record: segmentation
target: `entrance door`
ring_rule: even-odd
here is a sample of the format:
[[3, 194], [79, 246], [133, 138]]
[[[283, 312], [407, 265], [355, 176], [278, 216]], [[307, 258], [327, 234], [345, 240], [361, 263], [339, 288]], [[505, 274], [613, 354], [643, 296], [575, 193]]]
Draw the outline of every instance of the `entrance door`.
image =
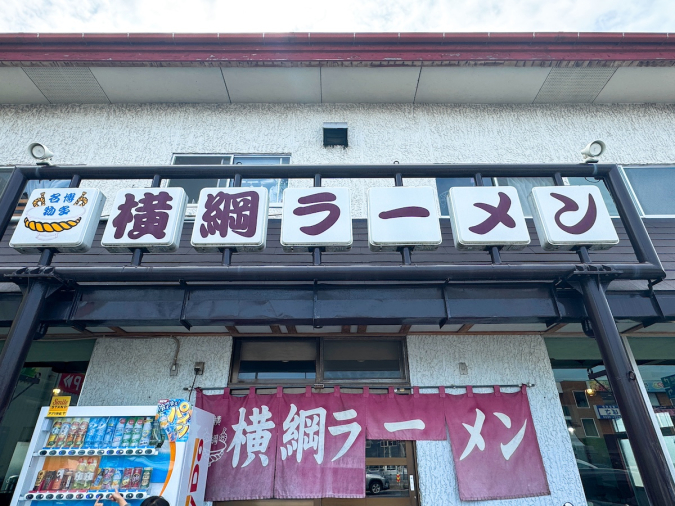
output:
[[413, 441], [401, 441], [367, 440], [366, 445], [366, 479], [364, 485], [366, 492], [365, 498], [359, 499], [349, 499], [327, 498], [311, 500], [268, 500], [217, 502], [214, 506], [418, 506], [418, 486], [416, 470], [416, 459]]

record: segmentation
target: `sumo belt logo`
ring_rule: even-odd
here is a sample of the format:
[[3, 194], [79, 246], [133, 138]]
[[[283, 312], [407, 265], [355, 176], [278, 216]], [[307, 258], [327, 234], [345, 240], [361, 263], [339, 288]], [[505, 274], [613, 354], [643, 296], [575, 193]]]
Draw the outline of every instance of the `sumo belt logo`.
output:
[[203, 439], [196, 439], [194, 448], [191, 468], [189, 485], [190, 487], [188, 496], [186, 498], [185, 506], [196, 506], [196, 503], [193, 494], [198, 491], [200, 482], [199, 483], [201, 469], [200, 465], [204, 454], [204, 443]]
[[61, 193], [52, 193], [46, 197], [46, 192], [41, 192], [39, 196], [32, 201], [32, 208], [27, 213], [24, 219], [25, 227], [38, 233], [42, 239], [54, 239], [58, 233], [71, 229], [79, 224], [84, 214], [88, 201], [86, 191], [78, 192], [71, 192], [65, 191]]

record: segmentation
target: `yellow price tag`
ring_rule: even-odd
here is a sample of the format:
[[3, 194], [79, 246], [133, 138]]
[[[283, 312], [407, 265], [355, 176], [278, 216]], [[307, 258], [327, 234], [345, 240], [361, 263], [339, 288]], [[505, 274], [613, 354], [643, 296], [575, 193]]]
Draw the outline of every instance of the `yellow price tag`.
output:
[[68, 408], [70, 404], [71, 398], [70, 396], [54, 396], [51, 401], [47, 417], [65, 417], [67, 414]]

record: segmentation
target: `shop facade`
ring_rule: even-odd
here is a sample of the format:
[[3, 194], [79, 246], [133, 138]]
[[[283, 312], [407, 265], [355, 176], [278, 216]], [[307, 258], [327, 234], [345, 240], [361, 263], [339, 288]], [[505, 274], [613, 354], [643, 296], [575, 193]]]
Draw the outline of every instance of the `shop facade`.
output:
[[[532, 187], [556, 185], [555, 171], [518, 172], [520, 164], [561, 164], [561, 173], [583, 160], [578, 150], [597, 137], [608, 145], [600, 163], [615, 164], [665, 270], [666, 280], [622, 273], [606, 279], [609, 304], [637, 365], [635, 373], [666, 454], [673, 446], [673, 406], [663, 379], [675, 374], [669, 259], [674, 209], [665, 190], [671, 182], [673, 100], [666, 85], [672, 73], [672, 51], [665, 41], [612, 41], [614, 60], [604, 66], [588, 63], [597, 47], [589, 42], [555, 46], [588, 62], [575, 70], [564, 57], [548, 59], [533, 53], [520, 69], [530, 45], [485, 39], [486, 47], [513, 51], [500, 70], [478, 63], [482, 56], [467, 45], [461, 65], [437, 64], [444, 71], [459, 70], [435, 82], [424, 79], [432, 64], [383, 66], [392, 57], [414, 60], [434, 45], [426, 42], [357, 44], [347, 50], [378, 50], [371, 63], [328, 65], [331, 52], [344, 52], [344, 43], [324, 43], [309, 56], [297, 56], [303, 42], [261, 42], [261, 61], [274, 51], [288, 51], [295, 63], [255, 65], [242, 42], [218, 43], [221, 50], [239, 52], [239, 60], [181, 68], [162, 60], [166, 47], [139, 41], [137, 67], [120, 55], [118, 66], [104, 66], [85, 48], [80, 56], [51, 56], [55, 69], [38, 68], [38, 47], [31, 42], [6, 42], [3, 59], [9, 91], [0, 112], [4, 133], [2, 162], [8, 167], [34, 165], [25, 148], [37, 140], [55, 150], [54, 167], [39, 166], [40, 179], [71, 171], [67, 164], [86, 164], [100, 172], [128, 167], [123, 176], [84, 177], [79, 186], [99, 188], [108, 198], [91, 252], [54, 255], [52, 266], [72, 281], [50, 294], [41, 319], [49, 326], [29, 353], [47, 345], [54, 356], [69, 347], [80, 368], [52, 368], [59, 373], [86, 372], [78, 406], [147, 405], [163, 398], [195, 397], [193, 386], [214, 394], [225, 387], [245, 393], [253, 385], [261, 394], [282, 386], [290, 393], [315, 385], [314, 391], [350, 390], [446, 386], [449, 393], [463, 393], [467, 385], [490, 392], [495, 384], [508, 392], [525, 384], [551, 496], [522, 499], [522, 504], [647, 504], [645, 489], [596, 343], [583, 332], [587, 315], [580, 292], [561, 279], [454, 279], [440, 270], [406, 279], [335, 274], [312, 275], [324, 267], [412, 269], [434, 266], [492, 266], [490, 253], [455, 250], [445, 196], [449, 188], [477, 185], [478, 163], [489, 164], [481, 176], [484, 184], [518, 188], [533, 242], [527, 249], [497, 255], [503, 264], [580, 264], [576, 252], [544, 252], [538, 244], [526, 197]], [[233, 185], [240, 164], [244, 186], [266, 186], [270, 196], [266, 250], [230, 255], [231, 268], [270, 267], [270, 274], [227, 276], [222, 253], [198, 253], [189, 245], [200, 187]], [[174, 253], [143, 254], [138, 269], [123, 269], [134, 261], [132, 253], [108, 253], [99, 243], [118, 188], [152, 186], [144, 166], [155, 166], [162, 187], [184, 187], [189, 197], [180, 248]], [[366, 468], [389, 481], [389, 488], [366, 494], [363, 504], [461, 504], [449, 441], [390, 442], [376, 440], [366, 444]], [[370, 252], [367, 236], [367, 188], [396, 186], [396, 163], [401, 165], [403, 186], [430, 186], [437, 191], [443, 244], [434, 251], [411, 251], [411, 267], [398, 251]], [[310, 188], [317, 185], [350, 188], [354, 243], [349, 252], [322, 252], [318, 261], [311, 252], [285, 252], [280, 243], [281, 194], [285, 188]], [[38, 256], [19, 254], [7, 246], [15, 221], [4, 235], [0, 260], [3, 273], [14, 276], [3, 297], [1, 320], [8, 330], [29, 281], [15, 271], [38, 263]], [[612, 249], [590, 253], [594, 264], [638, 264], [623, 222], [616, 220], [620, 243]], [[212, 279], [152, 278], [162, 267], [215, 267]], [[600, 187], [611, 216], [617, 216], [616, 204], [590, 170], [562, 182]], [[207, 165], [201, 178], [171, 177], [171, 169]], [[347, 129], [348, 146], [325, 146], [324, 135]], [[77, 268], [114, 269], [100, 278], [78, 278]], [[17, 406], [12, 402], [2, 423], [15, 430]], [[56, 52], [80, 47], [75, 41], [55, 42], [51, 50]], [[4, 460], [26, 436], [19, 434], [2, 451]], [[40, 367], [54, 361], [28, 356], [25, 367]], [[204, 48], [194, 41], [165, 57]], [[102, 47], [112, 54], [126, 50], [121, 43]], [[449, 164], [466, 164], [465, 173], [456, 175]], [[327, 497], [307, 503], [347, 504]], [[637, 65], [659, 58], [658, 68]], [[203, 375], [193, 374], [197, 362], [203, 362]], [[335, 175], [353, 165], [349, 178]], [[422, 164], [448, 164], [431, 171]], [[245, 170], [260, 172], [247, 179]]]

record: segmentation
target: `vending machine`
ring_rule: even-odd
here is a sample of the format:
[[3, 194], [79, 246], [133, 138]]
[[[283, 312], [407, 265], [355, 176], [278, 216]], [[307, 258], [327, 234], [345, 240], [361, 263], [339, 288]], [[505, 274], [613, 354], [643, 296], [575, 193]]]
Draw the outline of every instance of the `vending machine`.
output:
[[95, 499], [109, 499], [112, 492], [117, 489], [131, 506], [137, 506], [148, 496], [161, 495], [173, 506], [199, 506], [203, 504], [205, 485], [214, 421], [214, 415], [194, 407], [183, 399], [162, 400], [155, 406], [69, 407], [63, 416], [49, 416], [49, 407], [42, 408], [10, 506], [27, 506], [34, 501], [52, 506], [93, 506]]

